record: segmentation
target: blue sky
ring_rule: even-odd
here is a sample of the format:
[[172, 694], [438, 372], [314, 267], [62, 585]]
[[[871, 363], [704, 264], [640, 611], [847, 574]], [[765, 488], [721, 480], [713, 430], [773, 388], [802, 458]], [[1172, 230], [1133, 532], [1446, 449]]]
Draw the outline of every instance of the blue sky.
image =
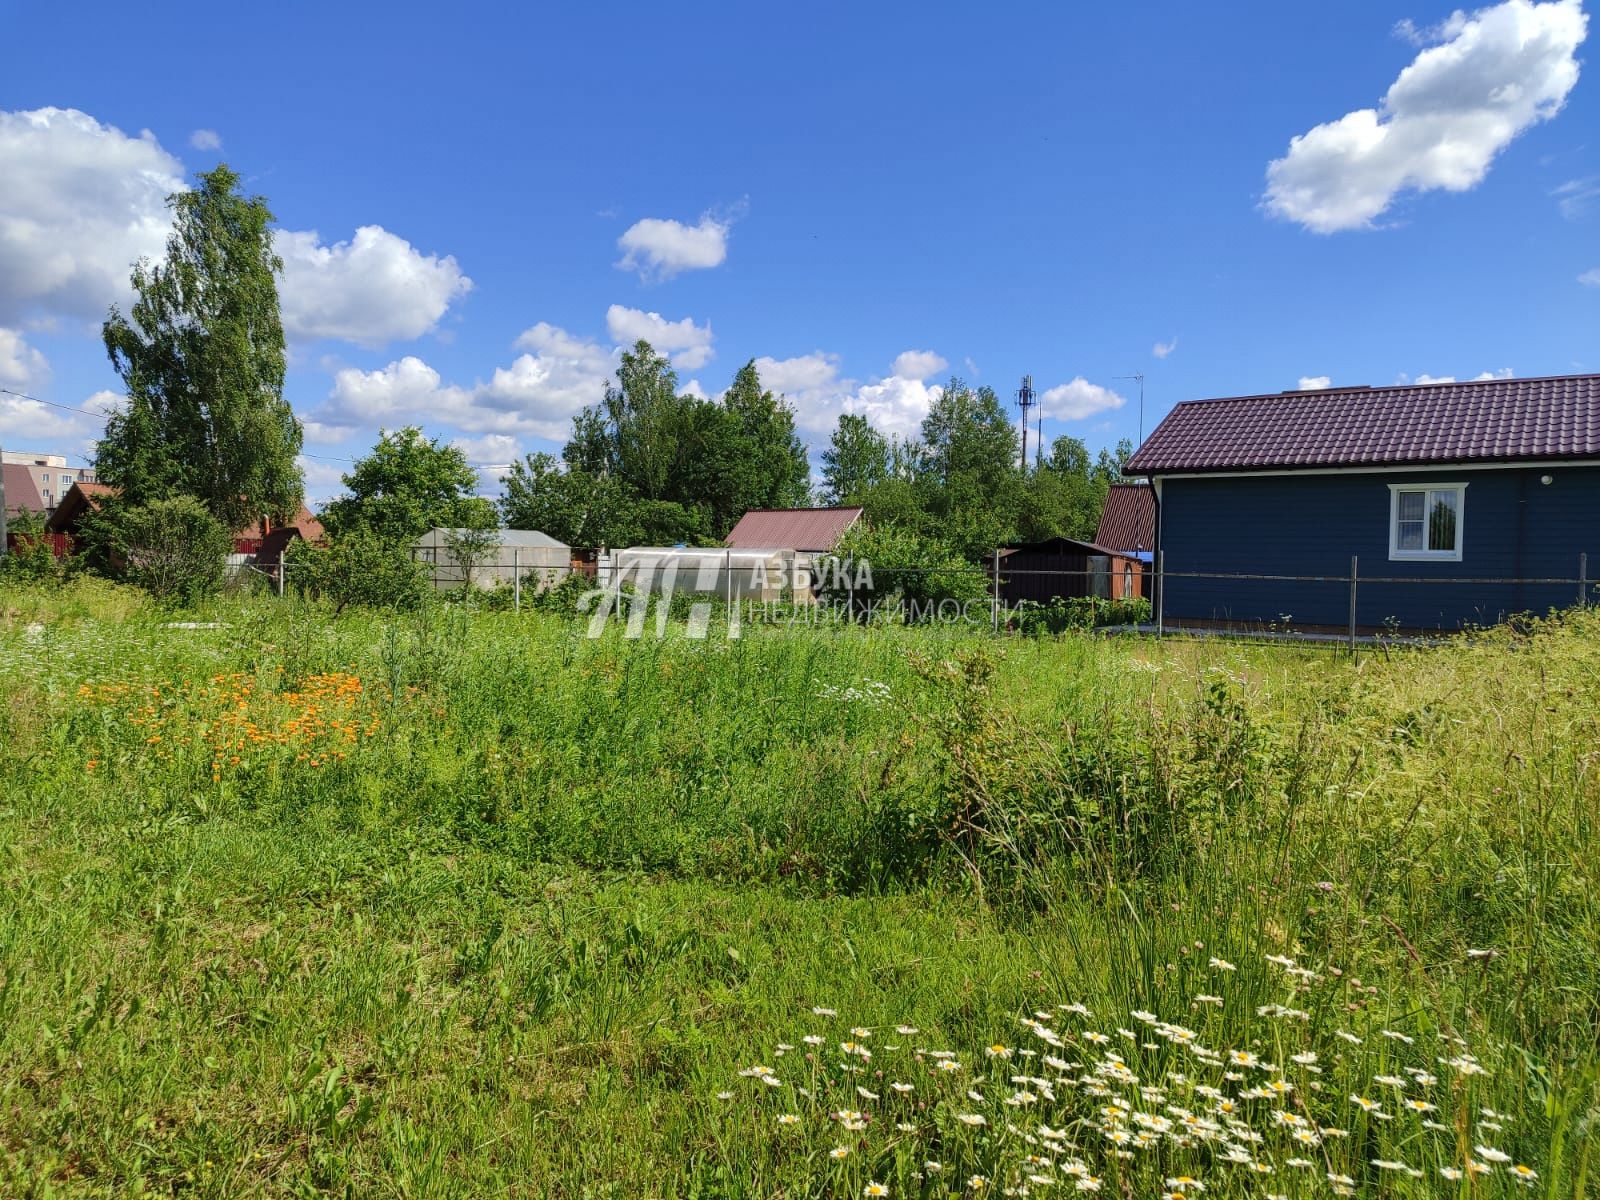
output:
[[[1137, 384], [1117, 376], [1146, 375], [1146, 431], [1177, 400], [1332, 383], [1600, 370], [1600, 100], [1583, 64], [1587, 16], [1576, 0], [1467, 10], [1409, 1], [1397, 4], [1166, 6], [1108, 9], [1074, 5], [536, 6], [281, 5], [270, 12], [172, 4], [150, 11], [0, 3], [13, 52], [0, 91], [0, 385], [76, 408], [115, 403], [116, 385], [95, 333], [133, 254], [161, 246], [161, 194], [222, 158], [269, 199], [283, 229], [291, 400], [308, 425], [308, 492], [324, 498], [381, 426], [418, 422], [489, 464], [557, 444], [575, 406], [597, 394], [619, 343], [643, 331], [672, 349], [682, 380], [714, 396], [749, 357], [798, 405], [806, 438], [820, 445], [840, 411], [862, 411], [891, 433], [913, 430], [934, 389], [954, 373], [1010, 395], [1026, 371], [1046, 398], [1046, 436], [1069, 431], [1097, 447], [1137, 433]], [[0, 437], [10, 446], [84, 453], [96, 431], [89, 417], [0, 396]]]

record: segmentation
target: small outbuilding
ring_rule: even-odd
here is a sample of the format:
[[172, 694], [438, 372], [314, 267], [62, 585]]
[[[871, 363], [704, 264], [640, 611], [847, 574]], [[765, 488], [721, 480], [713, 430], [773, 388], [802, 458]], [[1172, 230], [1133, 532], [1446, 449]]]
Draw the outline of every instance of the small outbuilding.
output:
[[46, 523], [47, 532], [61, 535], [70, 540], [74, 540], [79, 536], [83, 519], [99, 509], [104, 500], [120, 495], [120, 489], [105, 484], [79, 481], [74, 482], [51, 513]]
[[1148, 585], [1154, 556], [1156, 508], [1154, 492], [1149, 484], [1140, 482], [1118, 482], [1111, 485], [1104, 501], [1094, 543], [1122, 557], [1123, 561], [1114, 569], [1120, 577], [1120, 597], [1149, 597], [1151, 589]]
[[420, 536], [412, 545], [416, 558], [430, 567], [433, 586], [439, 590], [459, 590], [469, 586], [485, 589], [512, 584], [520, 575], [524, 586], [540, 590], [560, 584], [572, 571], [571, 547], [540, 531], [504, 529], [490, 531], [478, 554], [466, 553], [470, 531], [436, 528]]
[[1025, 600], [1044, 604], [1058, 598], [1090, 597], [1120, 599], [1136, 596], [1141, 573], [1137, 559], [1096, 544], [1058, 536], [1040, 542], [1011, 544], [999, 550], [999, 596], [1009, 606]]

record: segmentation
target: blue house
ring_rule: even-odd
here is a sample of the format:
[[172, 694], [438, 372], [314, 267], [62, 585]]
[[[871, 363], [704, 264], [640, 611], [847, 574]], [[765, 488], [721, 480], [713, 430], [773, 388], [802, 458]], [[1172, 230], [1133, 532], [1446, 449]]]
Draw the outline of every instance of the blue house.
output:
[[1576, 604], [1600, 570], [1600, 374], [1290, 392], [1179, 403], [1126, 465], [1124, 473], [1149, 478], [1156, 497], [1156, 549], [1164, 593], [1157, 601], [1167, 625], [1345, 629], [1349, 623], [1352, 559], [1357, 577], [1356, 624], [1363, 629], [1449, 630]]

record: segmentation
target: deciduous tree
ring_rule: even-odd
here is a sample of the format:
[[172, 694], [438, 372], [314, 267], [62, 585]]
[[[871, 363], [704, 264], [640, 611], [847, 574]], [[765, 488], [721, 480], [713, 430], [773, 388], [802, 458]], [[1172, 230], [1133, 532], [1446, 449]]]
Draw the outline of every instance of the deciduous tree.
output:
[[830, 504], [858, 504], [875, 488], [890, 477], [890, 446], [887, 438], [871, 426], [866, 417], [858, 414], [842, 414], [821, 459], [823, 464], [824, 495]]
[[104, 345], [128, 396], [126, 407], [110, 417], [95, 460], [101, 480], [118, 487], [133, 506], [173, 496], [194, 496], [230, 530], [240, 530], [266, 514], [284, 520], [296, 514], [302, 501], [302, 476], [296, 461], [302, 439], [301, 427], [282, 395], [286, 360], [275, 276], [283, 265], [272, 249], [271, 214], [263, 198], [240, 195], [238, 176], [224, 165], [198, 176], [199, 186], [169, 198], [175, 221], [162, 263], [139, 262], [131, 273], [136, 299], [127, 317], [114, 305], [103, 327]]
[[358, 529], [367, 530], [389, 545], [410, 543], [432, 528], [491, 528], [498, 523], [493, 504], [474, 495], [479, 478], [460, 449], [426, 437], [418, 427], [409, 426], [394, 432], [382, 431], [371, 453], [357, 461], [343, 479], [349, 494], [331, 502], [322, 514], [322, 522], [335, 539]]

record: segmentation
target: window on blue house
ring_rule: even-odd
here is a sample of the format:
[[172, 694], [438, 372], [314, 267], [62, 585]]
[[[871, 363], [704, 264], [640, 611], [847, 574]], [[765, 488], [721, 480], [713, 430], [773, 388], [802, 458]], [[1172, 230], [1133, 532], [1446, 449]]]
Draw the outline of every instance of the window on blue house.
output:
[[1390, 560], [1433, 560], [1460, 561], [1462, 557], [1465, 484], [1444, 484], [1424, 487], [1409, 485], [1390, 485], [1391, 499]]

